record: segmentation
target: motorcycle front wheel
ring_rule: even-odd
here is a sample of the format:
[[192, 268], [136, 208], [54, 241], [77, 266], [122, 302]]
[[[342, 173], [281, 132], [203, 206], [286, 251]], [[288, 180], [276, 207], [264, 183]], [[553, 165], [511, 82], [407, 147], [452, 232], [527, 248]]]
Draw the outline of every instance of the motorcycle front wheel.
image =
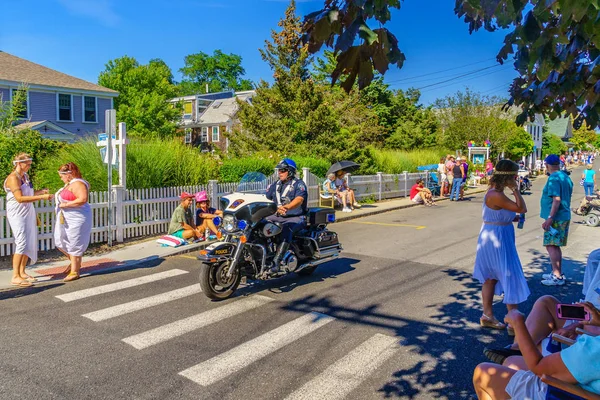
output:
[[223, 300], [229, 298], [237, 289], [241, 280], [241, 274], [239, 268], [236, 268], [232, 275], [228, 278], [227, 273], [229, 266], [229, 262], [218, 262], [220, 263], [204, 264], [201, 265], [200, 274], [200, 285], [203, 292], [206, 296], [214, 300]]

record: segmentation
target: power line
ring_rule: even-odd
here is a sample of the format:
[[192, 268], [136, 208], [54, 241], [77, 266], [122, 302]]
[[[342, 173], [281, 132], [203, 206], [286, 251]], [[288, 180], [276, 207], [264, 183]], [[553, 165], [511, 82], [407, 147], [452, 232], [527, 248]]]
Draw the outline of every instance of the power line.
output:
[[454, 82], [444, 85], [440, 86], [436, 86], [442, 83], [443, 82], [441, 82], [437, 84], [428, 85], [429, 87], [424, 90], [421, 91], [421, 93], [428, 92], [428, 91], [440, 89], [451, 86], [468, 81], [474, 79], [483, 77], [491, 75], [496, 73], [505, 71], [507, 69], [497, 69], [497, 70], [485, 73], [478, 73], [477, 75], [473, 75], [465, 77], [456, 82]]
[[495, 60], [497, 58], [493, 57], [487, 59], [468, 64], [467, 64], [457, 67], [447, 69], [429, 73], [401, 79], [389, 81], [385, 82], [385, 83], [389, 84], [394, 83], [401, 82], [417, 78], [434, 75], [454, 70], [459, 69], [470, 66], [483, 63], [483, 62], [487, 62], [491, 60]]
[[[463, 74], [454, 77], [438, 82], [417, 88], [419, 90], [420, 90], [443, 84], [457, 79], [475, 74], [492, 68], [496, 68], [500, 66], [501, 65], [495, 65], [493, 66], [489, 66]], [[481, 76], [485, 76], [488, 74], [483, 74], [485, 75], [481, 75]], [[499, 71], [501, 70], [496, 70]]]

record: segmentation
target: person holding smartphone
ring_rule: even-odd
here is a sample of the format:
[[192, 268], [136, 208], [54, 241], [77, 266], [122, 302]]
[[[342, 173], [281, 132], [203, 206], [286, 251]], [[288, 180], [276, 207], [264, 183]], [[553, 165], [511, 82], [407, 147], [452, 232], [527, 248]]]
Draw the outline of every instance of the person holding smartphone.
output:
[[[506, 325], [495, 318], [493, 312], [493, 296], [504, 294], [503, 301], [509, 311], [517, 308], [518, 304], [524, 302], [530, 294], [516, 247], [515, 231], [512, 223], [518, 220], [517, 213], [527, 213], [527, 208], [525, 202], [518, 189], [516, 179], [519, 167], [516, 163], [510, 160], [502, 160], [497, 163], [494, 173], [489, 181], [489, 189], [484, 197], [482, 214], [483, 222], [478, 239], [473, 277], [482, 283], [482, 293], [483, 313], [480, 319], [480, 325], [485, 328], [498, 329], [507, 329], [509, 334], [513, 333], [511, 327]], [[509, 192], [508, 196], [505, 191]]]
[[[593, 336], [585, 335], [573, 345], [559, 352], [543, 357], [528, 329], [524, 315], [517, 310], [511, 310], [506, 316], [505, 321], [514, 327], [517, 341], [523, 356], [513, 356], [506, 359], [502, 365], [491, 363], [483, 363], [478, 365], [474, 371], [473, 382], [478, 398], [487, 400], [514, 399], [545, 400], [548, 390], [548, 385], [542, 382], [540, 378], [544, 374], [572, 384], [578, 384], [584, 389], [600, 395], [600, 368], [596, 368], [600, 355], [600, 336]], [[585, 324], [600, 327], [600, 311], [590, 303], [581, 304], [592, 318]]]

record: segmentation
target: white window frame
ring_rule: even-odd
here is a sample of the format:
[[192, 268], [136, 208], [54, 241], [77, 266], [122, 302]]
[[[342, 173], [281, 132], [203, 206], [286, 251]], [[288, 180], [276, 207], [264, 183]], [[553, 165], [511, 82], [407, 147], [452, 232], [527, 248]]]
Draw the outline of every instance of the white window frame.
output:
[[[73, 96], [72, 94], [64, 93], [57, 93], [56, 98], [56, 120], [59, 122], [73, 122], [74, 112]], [[59, 100], [61, 94], [62, 95], [70, 96], [70, 119], [68, 120], [61, 120], [60, 117], [60, 104]]]
[[[30, 107], [29, 90], [27, 90], [26, 93], [26, 115], [24, 118], [22, 117], [16, 119], [20, 120], [27, 120], [29, 119], [31, 114], [30, 111]], [[13, 87], [9, 87], [9, 99], [12, 104], [13, 95], [13, 91], [24, 90], [22, 89]]]
[[192, 129], [190, 128], [185, 128], [184, 133], [185, 131], [184, 143], [187, 144], [191, 144], [192, 142]]
[[204, 126], [203, 128], [202, 126], [201, 138], [201, 142], [204, 143], [209, 143], [208, 128], [209, 127]]
[[[213, 126], [212, 129], [211, 141], [214, 143], [214, 142], [218, 142], [220, 141], [220, 137], [219, 126]], [[216, 137], [217, 139], [215, 141], [215, 134], [216, 132]], [[215, 129], [216, 127], [216, 131], [215, 133]]]
[[[95, 96], [81, 95], [82, 101], [82, 121], [83, 123], [92, 124], [97, 124], [98, 122], [98, 98], [99, 97]], [[95, 101], [95, 112], [94, 110], [95, 121], [86, 121], [85, 116], [85, 98], [88, 97], [93, 97]]]

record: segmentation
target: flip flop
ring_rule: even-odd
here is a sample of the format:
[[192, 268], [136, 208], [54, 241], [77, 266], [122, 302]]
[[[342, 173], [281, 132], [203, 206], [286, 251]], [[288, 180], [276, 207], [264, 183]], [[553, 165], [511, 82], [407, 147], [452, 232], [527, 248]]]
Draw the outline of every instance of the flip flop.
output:
[[68, 282], [76, 280], [80, 278], [80, 275], [77, 273], [70, 273], [68, 276], [63, 279], [63, 282]]
[[29, 282], [35, 282], [39, 281], [34, 277], [29, 275], [28, 274], [26, 278], [23, 278]]
[[16, 282], [11, 282], [12, 287], [13, 286], [22, 287], [32, 287], [33, 285], [32, 283], [27, 281], [28, 280], [23, 280], [23, 281], [15, 283]]

